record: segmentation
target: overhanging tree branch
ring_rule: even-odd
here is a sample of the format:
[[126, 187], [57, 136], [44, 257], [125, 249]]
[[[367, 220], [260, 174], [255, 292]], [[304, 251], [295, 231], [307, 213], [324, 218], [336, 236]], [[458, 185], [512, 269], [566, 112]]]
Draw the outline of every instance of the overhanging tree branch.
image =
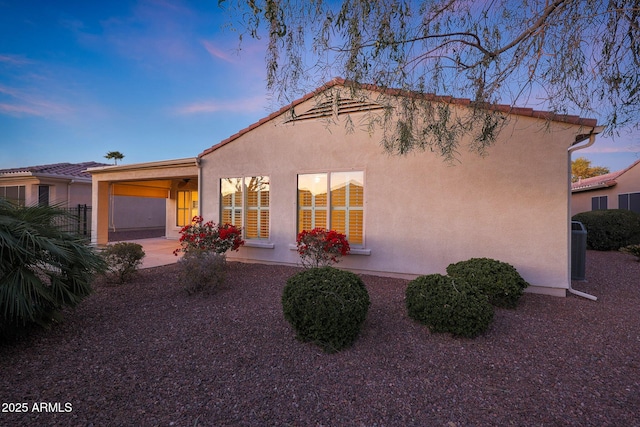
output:
[[492, 143], [500, 130], [502, 121], [492, 116], [485, 107], [494, 104], [527, 104], [559, 114], [594, 115], [606, 125], [606, 132], [613, 133], [627, 126], [638, 126], [640, 111], [640, 0], [530, 0], [524, 3], [503, 0], [481, 3], [465, 0], [344, 0], [339, 3], [322, 0], [220, 0], [222, 4], [246, 16], [243, 34], [258, 35], [265, 30], [269, 38], [267, 60], [268, 86], [286, 102], [312, 90], [338, 74], [355, 83], [372, 83], [383, 88], [399, 88], [417, 92], [431, 92], [471, 99], [472, 118], [453, 117], [428, 106], [428, 100], [392, 106], [404, 124], [395, 127], [391, 121], [372, 119], [372, 123], [386, 128], [383, 145], [391, 151], [404, 153], [416, 149], [433, 149], [446, 157], [457, 152], [459, 142], [464, 135], [472, 135], [471, 149], [482, 152]]

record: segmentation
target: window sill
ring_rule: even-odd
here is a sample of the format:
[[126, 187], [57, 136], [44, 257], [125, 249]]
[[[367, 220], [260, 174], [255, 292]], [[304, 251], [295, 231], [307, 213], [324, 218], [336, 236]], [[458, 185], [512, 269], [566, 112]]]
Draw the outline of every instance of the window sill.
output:
[[[349, 254], [349, 255], [353, 255], [370, 256], [371, 254], [371, 249], [363, 248], [351, 248]], [[297, 251], [297, 245], [293, 244], [289, 244], [289, 249], [292, 250]]]
[[245, 240], [244, 247], [248, 247], [264, 249], [272, 249], [276, 246], [273, 243], [257, 241], [253, 241]]

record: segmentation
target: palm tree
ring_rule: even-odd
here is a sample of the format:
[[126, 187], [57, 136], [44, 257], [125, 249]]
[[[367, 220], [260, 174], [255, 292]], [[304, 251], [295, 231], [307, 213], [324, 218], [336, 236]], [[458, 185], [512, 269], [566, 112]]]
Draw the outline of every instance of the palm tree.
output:
[[117, 161], [120, 160], [124, 159], [124, 155], [118, 151], [109, 151], [104, 157], [107, 159], [112, 159], [114, 160], [114, 164], [117, 165]]
[[104, 261], [98, 253], [78, 236], [63, 231], [55, 224], [58, 218], [67, 213], [55, 207], [46, 206], [18, 207], [0, 198], [0, 338], [14, 335], [17, 331], [34, 324], [47, 326], [60, 318], [59, 310], [65, 306], [73, 307], [91, 293], [91, 281], [94, 274], [105, 269]]

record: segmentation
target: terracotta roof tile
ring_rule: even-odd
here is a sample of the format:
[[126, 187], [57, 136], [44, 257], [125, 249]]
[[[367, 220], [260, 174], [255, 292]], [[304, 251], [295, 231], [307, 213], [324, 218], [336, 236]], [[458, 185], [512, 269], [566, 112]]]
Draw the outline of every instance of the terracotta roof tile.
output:
[[108, 166], [108, 164], [95, 162], [85, 162], [81, 163], [60, 163], [44, 165], [30, 166], [17, 168], [5, 169], [0, 169], [0, 176], [6, 176], [24, 174], [30, 174], [35, 176], [40, 175], [50, 175], [64, 177], [72, 177], [91, 178], [91, 174], [86, 172], [87, 168], [103, 166]]
[[[206, 155], [229, 143], [243, 135], [284, 113], [298, 105], [312, 98], [318, 94], [336, 86], [346, 86], [352, 83], [341, 78], [335, 78], [315, 90], [272, 113], [264, 118], [231, 136], [223, 140], [219, 143], [203, 151], [198, 157]], [[496, 111], [514, 115], [525, 116], [589, 127], [597, 127], [597, 119], [582, 118], [578, 116], [568, 115], [560, 115], [547, 111], [541, 111], [530, 108], [515, 107], [504, 104], [487, 104], [486, 108]], [[466, 106], [471, 104], [471, 100], [466, 98], [456, 98], [449, 96], [443, 96], [427, 93], [419, 93], [406, 90], [385, 88], [370, 84], [359, 84], [359, 88], [373, 91], [393, 96], [405, 96], [418, 97], [437, 102], [442, 102]]]
[[582, 179], [572, 183], [571, 188], [574, 192], [606, 187], [610, 187], [616, 185], [616, 180], [622, 175], [640, 163], [640, 159], [628, 167], [624, 169], [609, 173], [589, 178]]

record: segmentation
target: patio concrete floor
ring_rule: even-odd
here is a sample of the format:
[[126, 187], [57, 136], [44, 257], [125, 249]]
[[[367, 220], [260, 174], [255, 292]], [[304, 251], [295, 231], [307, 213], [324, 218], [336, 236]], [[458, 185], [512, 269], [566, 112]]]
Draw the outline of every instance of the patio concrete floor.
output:
[[126, 240], [129, 242], [136, 243], [142, 245], [145, 255], [142, 261], [142, 266], [139, 268], [148, 268], [172, 264], [177, 262], [181, 255], [177, 256], [173, 255], [174, 250], [180, 247], [178, 240], [174, 239], [167, 239], [163, 237], [158, 238], [150, 238], [134, 240]]

